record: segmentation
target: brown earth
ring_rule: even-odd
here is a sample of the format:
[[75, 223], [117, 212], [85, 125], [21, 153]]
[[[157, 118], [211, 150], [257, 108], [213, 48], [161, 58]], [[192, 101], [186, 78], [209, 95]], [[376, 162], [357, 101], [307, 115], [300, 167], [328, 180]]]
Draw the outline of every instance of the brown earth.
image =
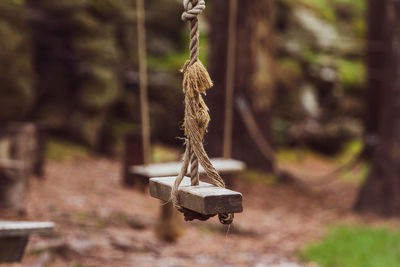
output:
[[[382, 223], [379, 219], [355, 215], [351, 210], [357, 191], [357, 185], [339, 181], [322, 187], [307, 189], [291, 185], [268, 185], [263, 183], [245, 182], [237, 178], [235, 188], [244, 194], [244, 212], [236, 215], [234, 223], [231, 227], [220, 226], [215, 217], [207, 222], [180, 222], [184, 229], [183, 234], [175, 244], [158, 240], [153, 231], [158, 220], [161, 203], [144, 193], [122, 187], [120, 183], [121, 165], [115, 160], [94, 157], [62, 161], [51, 161], [46, 165], [46, 179], [32, 179], [26, 201], [28, 214], [23, 220], [50, 220], [56, 223], [55, 233], [48, 236], [34, 236], [28, 245], [27, 252], [22, 264], [15, 264], [10, 266], [257, 266], [311, 266], [310, 264], [300, 263], [295, 253], [309, 243], [322, 237], [329, 225], [344, 223]], [[332, 165], [316, 160], [306, 160], [298, 164], [290, 164], [287, 168], [304, 176], [311, 173], [317, 175], [332, 169]], [[387, 223], [397, 224], [397, 221], [383, 221]]]

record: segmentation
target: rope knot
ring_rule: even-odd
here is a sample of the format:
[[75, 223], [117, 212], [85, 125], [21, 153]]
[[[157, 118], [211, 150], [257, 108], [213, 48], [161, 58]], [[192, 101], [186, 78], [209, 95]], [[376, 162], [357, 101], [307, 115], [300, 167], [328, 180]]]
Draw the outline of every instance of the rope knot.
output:
[[204, 0], [183, 0], [184, 11], [182, 15], [182, 20], [185, 21], [190, 21], [196, 18], [197, 18], [197, 16], [203, 12], [206, 6]]

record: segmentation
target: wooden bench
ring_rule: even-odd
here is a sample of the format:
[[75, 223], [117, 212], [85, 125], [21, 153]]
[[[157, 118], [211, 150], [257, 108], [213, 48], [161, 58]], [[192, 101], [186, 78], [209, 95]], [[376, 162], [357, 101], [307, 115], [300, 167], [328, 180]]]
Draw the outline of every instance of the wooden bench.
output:
[[[153, 164], [143, 165], [143, 150], [140, 136], [133, 134], [126, 134], [124, 141], [123, 170], [122, 182], [125, 186], [136, 187], [143, 190], [148, 186], [150, 178], [157, 177], [175, 176], [179, 174], [181, 168], [182, 162], [157, 163]], [[238, 160], [219, 158], [213, 158], [211, 161], [216, 170], [222, 175], [228, 187], [232, 187], [232, 176], [237, 173], [245, 170], [246, 166], [244, 162]], [[204, 174], [204, 170], [200, 165], [199, 170], [200, 174]]]
[[[196, 186], [191, 186], [191, 182], [189, 177], [185, 177], [179, 186], [178, 199], [178, 204], [185, 208], [199, 213], [205, 215], [214, 215], [220, 213], [237, 213], [242, 212], [242, 194], [225, 188], [220, 188], [208, 183], [200, 182], [200, 184]], [[164, 177], [160, 178], [150, 178], [150, 192], [151, 196], [164, 201], [169, 201], [171, 197], [171, 191], [176, 178], [177, 177]]]
[[[135, 180], [139, 180], [142, 185], [147, 185], [150, 178], [159, 177], [173, 176], [177, 176], [181, 170], [182, 162], [171, 162], [169, 163], [158, 163], [154, 164], [144, 165], [131, 166], [129, 169], [130, 173]], [[246, 167], [244, 163], [240, 161], [231, 159], [215, 158], [210, 161], [216, 169], [223, 177], [226, 182], [228, 187], [231, 185], [232, 175], [237, 173], [243, 171]], [[200, 164], [199, 169], [200, 175], [205, 174], [204, 168]]]
[[0, 263], [21, 261], [24, 254], [25, 249], [28, 242], [31, 234], [46, 234], [52, 232], [54, 227], [54, 224], [50, 222], [20, 222], [0, 221]]

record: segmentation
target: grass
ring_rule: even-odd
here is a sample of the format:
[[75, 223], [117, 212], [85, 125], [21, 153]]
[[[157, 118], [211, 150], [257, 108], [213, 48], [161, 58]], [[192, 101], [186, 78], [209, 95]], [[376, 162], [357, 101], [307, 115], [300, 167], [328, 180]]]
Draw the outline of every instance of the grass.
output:
[[81, 145], [76, 144], [71, 142], [59, 139], [52, 139], [47, 143], [46, 152], [46, 158], [50, 160], [62, 161], [69, 160], [77, 158], [86, 158], [90, 156], [91, 152], [89, 149]]
[[272, 174], [267, 173], [253, 169], [249, 168], [244, 171], [244, 172], [240, 174], [240, 178], [248, 182], [253, 183], [258, 183], [268, 185], [275, 184], [277, 180], [275, 176]]
[[325, 239], [318, 243], [309, 245], [306, 249], [300, 252], [300, 256], [303, 260], [316, 263], [322, 267], [400, 267], [400, 231], [393, 231], [383, 228], [353, 227], [344, 226], [335, 227], [330, 230], [328, 235]]
[[[310, 158], [317, 159], [322, 162], [329, 163], [332, 165], [332, 171], [341, 166], [345, 165], [350, 162], [362, 151], [363, 147], [362, 140], [358, 139], [354, 139], [356, 140], [349, 141], [344, 147], [342, 151], [333, 157], [329, 157], [318, 153], [309, 149], [305, 148], [287, 149], [281, 149], [276, 152], [277, 158], [280, 163], [289, 164], [300, 164]], [[364, 181], [367, 176], [369, 172], [370, 167], [367, 162], [360, 162], [354, 167], [339, 174], [339, 177], [341, 181], [351, 184], [360, 184]]]

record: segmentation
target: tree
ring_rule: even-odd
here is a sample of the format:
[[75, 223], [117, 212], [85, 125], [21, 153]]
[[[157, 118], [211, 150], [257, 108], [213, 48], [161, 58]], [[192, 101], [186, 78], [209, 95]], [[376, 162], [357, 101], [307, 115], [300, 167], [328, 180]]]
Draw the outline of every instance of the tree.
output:
[[[368, 39], [367, 46], [366, 61], [368, 72], [366, 94], [365, 121], [365, 151], [364, 155], [367, 159], [371, 159], [374, 146], [375, 138], [378, 133], [379, 122], [381, 114], [382, 94], [387, 87], [386, 80], [380, 75], [387, 66], [388, 50], [383, 45], [388, 41], [387, 26], [385, 23], [376, 23], [379, 22], [383, 22], [387, 14], [386, 10], [387, 4], [382, 4], [382, 1], [369, 0], [368, 15], [367, 14], [368, 26]], [[388, 2], [384, 0], [383, 3]]]
[[[238, 1], [236, 55], [234, 98], [241, 97], [246, 99], [265, 139], [271, 142], [271, 111], [274, 95], [274, 17], [273, 0], [248, 0], [246, 1]], [[212, 0], [210, 19], [210, 40], [211, 44], [210, 61], [210, 73], [214, 83], [214, 88], [210, 90], [207, 98], [211, 114], [211, 121], [208, 134], [206, 138], [207, 148], [212, 156], [221, 156], [223, 143], [225, 99], [226, 65], [228, 34], [229, 1], [225, 0]], [[271, 170], [272, 162], [266, 159], [250, 136], [239, 114], [235, 111], [233, 122], [233, 144], [232, 157], [245, 161], [248, 165], [262, 169]]]
[[[370, 16], [370, 27], [377, 23], [382, 25], [382, 32], [379, 40], [372, 39], [368, 40], [375, 43], [375, 47], [379, 47], [384, 52], [382, 61], [386, 62], [386, 67], [382, 66], [379, 72], [381, 81], [381, 102], [376, 104], [380, 109], [377, 125], [377, 139], [376, 146], [373, 151], [371, 170], [366, 182], [361, 189], [356, 205], [356, 210], [363, 212], [371, 212], [382, 215], [389, 216], [393, 216], [400, 215], [400, 50], [399, 46], [400, 40], [400, 2], [393, 0], [369, 0]], [[378, 16], [371, 16], [375, 12], [383, 12]], [[378, 72], [371, 68], [369, 74]], [[381, 18], [381, 21], [377, 21], [376, 18]]]

